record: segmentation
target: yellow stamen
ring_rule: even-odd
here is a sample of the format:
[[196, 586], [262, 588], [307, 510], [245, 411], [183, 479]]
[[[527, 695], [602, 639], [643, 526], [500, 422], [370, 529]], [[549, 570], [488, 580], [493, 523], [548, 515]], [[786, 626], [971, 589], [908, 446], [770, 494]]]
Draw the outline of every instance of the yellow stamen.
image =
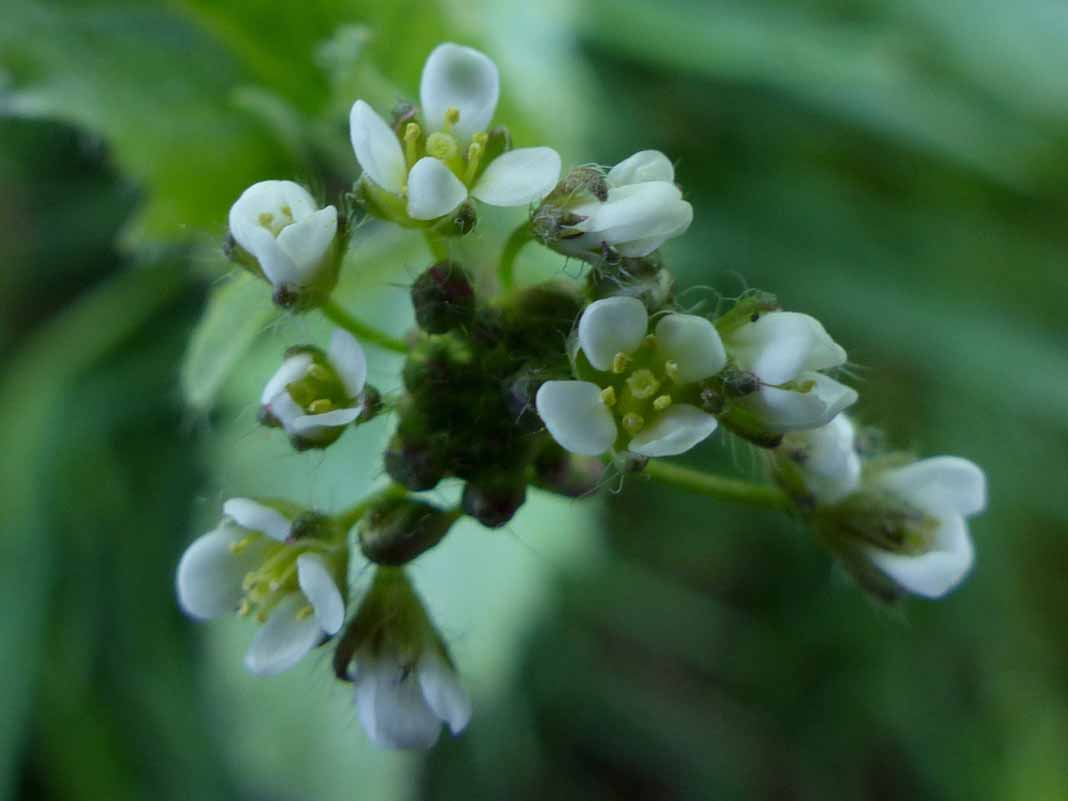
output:
[[615, 388], [610, 386], [601, 390], [600, 397], [605, 406], [610, 408], [614, 406], [617, 400]]
[[405, 155], [407, 167], [410, 169], [418, 159], [418, 143], [422, 133], [420, 126], [414, 122], [410, 122], [406, 125], [403, 138], [405, 143]]
[[308, 409], [309, 413], [314, 414], [320, 414], [332, 411], [335, 407], [333, 403], [328, 399], [322, 398], [316, 400], [309, 404]]
[[664, 367], [664, 371], [668, 378], [677, 383], [679, 374], [679, 368], [677, 362], [671, 361], [666, 361]]
[[638, 433], [644, 427], [645, 421], [643, 417], [639, 414], [631, 412], [623, 417], [622, 422], [624, 429], [633, 435]]
[[309, 618], [314, 612], [314, 608], [310, 605], [306, 605], [297, 611], [296, 616], [296, 620], [303, 620]]
[[274, 218], [274, 215], [268, 212], [263, 212], [258, 215], [258, 221], [260, 225], [266, 228], [270, 228]]
[[657, 397], [653, 402], [653, 407], [658, 411], [663, 411], [672, 405], [672, 399], [670, 395], [664, 394]]
[[631, 360], [630, 356], [622, 352], [618, 352], [613, 359], [611, 367], [612, 372], [618, 375], [624, 373], [629, 365]]
[[281, 210], [284, 216], [291, 221], [293, 220], [293, 215], [291, 207], [288, 205], [284, 205]]
[[307, 376], [320, 381], [329, 381], [333, 378], [333, 374], [331, 370], [323, 365], [317, 364], [313, 364], [307, 371]]
[[228, 546], [231, 553], [236, 555], [245, 550], [254, 540], [256, 535], [249, 535], [237, 541], [232, 543]]
[[444, 123], [443, 128], [446, 132], [451, 130], [460, 120], [460, 112], [458, 108], [454, 107], [449, 107], [445, 113], [444, 118]]
[[480, 163], [484, 148], [478, 141], [474, 141], [469, 145], [467, 153], [467, 164], [464, 179], [465, 183], [469, 185], [473, 182]]

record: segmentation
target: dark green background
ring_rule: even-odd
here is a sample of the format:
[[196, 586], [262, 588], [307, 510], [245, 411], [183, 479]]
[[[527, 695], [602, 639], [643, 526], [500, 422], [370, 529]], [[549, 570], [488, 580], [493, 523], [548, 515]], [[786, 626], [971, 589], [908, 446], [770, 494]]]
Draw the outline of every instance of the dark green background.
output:
[[[1068, 458], [1068, 7], [1055, 0], [712, 0], [500, 2], [35, 2], [6, 0], [0, 19], [0, 421], [0, 639], [5, 657], [0, 679], [0, 799], [181, 799], [927, 799], [1041, 801], [1068, 798], [1068, 506], [1064, 503]], [[230, 203], [255, 179], [293, 177], [329, 194], [357, 175], [346, 133], [347, 108], [360, 96], [382, 108], [416, 90], [422, 59], [446, 38], [482, 47], [501, 65], [501, 113], [520, 144], [554, 144], [570, 164], [613, 161], [650, 146], [673, 157], [696, 223], [664, 252], [698, 309], [755, 285], [820, 318], [849, 352], [862, 421], [884, 425], [893, 441], [926, 454], [956, 453], [982, 464], [991, 482], [990, 510], [972, 525], [979, 557], [972, 577], [947, 600], [886, 612], [864, 599], [792, 521], [627, 481], [624, 493], [581, 504], [537, 498], [501, 533], [465, 526], [413, 570], [477, 697], [472, 727], [425, 758], [376, 752], [359, 728], [347, 689], [332, 685], [323, 656], [280, 679], [254, 680], [239, 665], [250, 631], [236, 621], [194, 627], [177, 612], [172, 591], [176, 558], [231, 494], [281, 493], [332, 510], [354, 500], [380, 472], [381, 423], [351, 434], [325, 455], [293, 455], [276, 435], [255, 428], [254, 400], [287, 343], [324, 340], [321, 322], [274, 316], [263, 287], [232, 277], [216, 251]], [[429, 258], [416, 238], [364, 228], [340, 289], [344, 302], [396, 332], [409, 324], [403, 286]], [[762, 457], [720, 436], [691, 455], [694, 463], [757, 476]], [[488, 213], [460, 255], [483, 271], [516, 213]], [[525, 252], [520, 269], [528, 276], [576, 271], [557, 257]], [[371, 381], [397, 387], [396, 362], [375, 356]]]

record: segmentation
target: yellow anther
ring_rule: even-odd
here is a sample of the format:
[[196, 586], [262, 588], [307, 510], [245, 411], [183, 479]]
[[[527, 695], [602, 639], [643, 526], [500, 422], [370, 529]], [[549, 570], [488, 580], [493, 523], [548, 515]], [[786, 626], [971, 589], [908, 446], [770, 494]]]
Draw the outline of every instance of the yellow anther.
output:
[[418, 143], [422, 133], [420, 126], [414, 122], [408, 122], [405, 128], [403, 137], [405, 144], [405, 154], [407, 166], [410, 168], [418, 159]]
[[428, 136], [426, 142], [426, 150], [427, 154], [440, 160], [448, 162], [458, 158], [460, 151], [459, 144], [455, 138], [451, 134], [441, 131], [437, 131]]
[[796, 386], [797, 391], [801, 393], [807, 393], [811, 391], [816, 385], [815, 381], [810, 379], [802, 382], [799, 382]]
[[467, 161], [464, 179], [469, 186], [473, 182], [479, 167], [484, 149], [484, 144], [480, 143], [477, 139], [469, 145], [467, 152]]
[[626, 431], [633, 435], [638, 433], [644, 427], [645, 421], [643, 417], [639, 414], [632, 412], [625, 415], [622, 420], [622, 425]]
[[254, 535], [249, 535], [241, 539], [232, 543], [228, 546], [231, 553], [236, 555], [240, 553], [248, 547], [252, 543], [255, 538]]
[[672, 405], [672, 399], [670, 395], [664, 394], [655, 398], [653, 402], [653, 407], [658, 411], [663, 411]]
[[602, 389], [600, 395], [601, 399], [605, 406], [610, 408], [614, 406], [617, 400], [615, 388], [610, 386]]
[[679, 368], [677, 362], [671, 361], [667, 361], [664, 366], [664, 370], [669, 379], [677, 383], [679, 374]]
[[314, 608], [310, 605], [305, 605], [297, 611], [296, 616], [296, 620], [303, 620], [309, 618], [314, 612]]
[[308, 408], [308, 412], [312, 414], [322, 414], [334, 410], [335, 406], [329, 399], [322, 398], [316, 400], [309, 404]]
[[449, 131], [460, 121], [460, 110], [455, 107], [449, 107], [445, 113], [444, 118], [444, 123], [443, 127], [445, 131]]
[[637, 399], [642, 400], [650, 398], [654, 396], [660, 387], [660, 381], [656, 378], [652, 372], [646, 369], [639, 369], [630, 374], [627, 378], [626, 382], [631, 394]]
[[324, 365], [318, 364], [313, 364], [307, 371], [307, 376], [320, 381], [328, 381], [332, 380], [334, 376], [332, 371]]
[[630, 356], [622, 352], [617, 352], [613, 359], [611, 367], [612, 372], [618, 375], [625, 372], [631, 361]]
[[263, 212], [258, 215], [258, 221], [261, 226], [268, 228], [270, 228], [272, 224], [274, 219], [274, 215], [269, 212]]
[[293, 213], [291, 207], [288, 205], [284, 205], [281, 210], [283, 215], [290, 220], [293, 220]]

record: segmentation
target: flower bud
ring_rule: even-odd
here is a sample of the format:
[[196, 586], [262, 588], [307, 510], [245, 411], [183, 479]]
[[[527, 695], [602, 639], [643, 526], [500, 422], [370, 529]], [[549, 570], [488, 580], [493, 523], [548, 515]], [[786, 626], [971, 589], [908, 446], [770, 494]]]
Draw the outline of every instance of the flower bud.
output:
[[314, 199], [304, 188], [290, 181], [262, 181], [248, 188], [232, 206], [229, 216], [229, 233], [224, 249], [232, 260], [267, 280], [273, 287], [275, 304], [300, 311], [318, 306], [329, 296], [337, 282], [342, 250], [337, 241], [338, 214], [334, 205], [319, 209]]
[[463, 511], [488, 528], [497, 528], [509, 522], [526, 500], [526, 480], [521, 476], [496, 473], [481, 477], [476, 481], [468, 481], [465, 485], [461, 502]]
[[445, 510], [426, 502], [406, 497], [383, 499], [373, 506], [360, 521], [358, 533], [361, 550], [368, 559], [379, 564], [397, 566], [408, 563], [435, 546], [442, 540], [461, 513], [455, 510]]
[[441, 449], [435, 446], [431, 438], [406, 436], [399, 432], [391, 438], [384, 454], [384, 463], [387, 474], [396, 482], [413, 491], [426, 491], [434, 488], [445, 475], [446, 470]]
[[466, 270], [456, 262], [445, 260], [432, 265], [415, 280], [410, 290], [417, 323], [426, 333], [441, 334], [457, 328], [468, 328], [474, 321], [476, 301], [472, 280]]
[[587, 293], [591, 301], [614, 296], [627, 296], [639, 299], [651, 314], [673, 305], [675, 282], [671, 272], [664, 268], [658, 253], [654, 252], [642, 258], [608, 258], [595, 262], [587, 277]]

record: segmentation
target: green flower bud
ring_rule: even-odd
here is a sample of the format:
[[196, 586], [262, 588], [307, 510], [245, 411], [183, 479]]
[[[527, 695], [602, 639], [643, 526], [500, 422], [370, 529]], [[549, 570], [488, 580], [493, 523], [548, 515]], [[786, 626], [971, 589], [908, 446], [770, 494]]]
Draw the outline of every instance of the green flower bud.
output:
[[408, 563], [439, 543], [462, 513], [457, 510], [445, 510], [426, 502], [407, 497], [403, 498], [387, 498], [379, 502], [367, 512], [360, 522], [358, 532], [361, 550], [368, 559], [379, 564], [397, 566]]
[[414, 438], [405, 436], [398, 432], [391, 439], [384, 454], [384, 463], [387, 474], [396, 482], [413, 491], [423, 491], [433, 489], [445, 475], [446, 470], [441, 449], [435, 446], [429, 438]]
[[640, 258], [607, 258], [595, 263], [587, 278], [587, 293], [591, 301], [612, 296], [629, 296], [641, 300], [651, 314], [673, 305], [675, 281], [670, 271], [664, 268], [659, 253], [655, 252]]
[[454, 329], [470, 327], [474, 320], [476, 300], [471, 277], [458, 263], [446, 260], [432, 265], [419, 276], [411, 287], [411, 297], [418, 326], [430, 334], [442, 334]]
[[777, 298], [774, 294], [760, 290], [753, 290], [740, 298], [730, 310], [718, 318], [714, 323], [720, 335], [724, 337], [741, 327], [749, 323], [756, 322], [763, 313], [781, 310], [781, 306]]
[[461, 504], [463, 511], [488, 528], [497, 528], [509, 522], [526, 500], [526, 480], [521, 476], [496, 474], [491, 476], [485, 476], [476, 481], [469, 481], [465, 484]]

